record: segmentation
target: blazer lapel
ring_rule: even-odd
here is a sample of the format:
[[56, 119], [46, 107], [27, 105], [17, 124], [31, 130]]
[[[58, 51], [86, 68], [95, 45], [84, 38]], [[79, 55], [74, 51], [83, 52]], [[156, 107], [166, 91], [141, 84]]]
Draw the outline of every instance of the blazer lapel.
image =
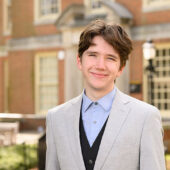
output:
[[68, 122], [70, 125], [70, 129], [68, 129], [69, 133], [69, 139], [71, 140], [69, 140], [74, 159], [78, 166], [78, 170], [85, 170], [84, 162], [83, 159], [81, 149], [80, 143], [79, 130], [79, 126], [80, 112], [82, 99], [82, 95], [81, 95], [77, 98], [78, 99], [72, 102], [72, 106], [70, 110], [68, 111], [71, 113]]
[[127, 102], [122, 100], [121, 97], [121, 93], [118, 89], [114, 101], [112, 105], [111, 113], [110, 113], [108, 121], [102, 139], [99, 149], [97, 157], [95, 164], [94, 170], [98, 170], [101, 169], [104, 164], [105, 160], [106, 160], [110, 150], [111, 150], [114, 145], [114, 143], [116, 139], [120, 132], [121, 128], [125, 121], [127, 117], [129, 110], [125, 105]]

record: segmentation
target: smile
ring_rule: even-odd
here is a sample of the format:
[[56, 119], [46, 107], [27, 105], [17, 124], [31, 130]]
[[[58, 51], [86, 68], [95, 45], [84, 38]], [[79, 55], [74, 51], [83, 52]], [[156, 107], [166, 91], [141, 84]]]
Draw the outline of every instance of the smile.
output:
[[100, 73], [90, 72], [93, 76], [99, 78], [103, 78], [107, 76], [107, 74]]

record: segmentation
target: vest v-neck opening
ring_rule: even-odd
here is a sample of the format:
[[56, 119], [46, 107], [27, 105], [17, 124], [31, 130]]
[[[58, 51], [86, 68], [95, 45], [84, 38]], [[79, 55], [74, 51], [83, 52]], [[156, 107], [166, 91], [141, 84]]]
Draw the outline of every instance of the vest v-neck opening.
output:
[[82, 153], [83, 158], [85, 166], [87, 170], [93, 170], [97, 156], [100, 145], [102, 138], [107, 122], [108, 118], [106, 120], [101, 130], [97, 136], [94, 142], [91, 147], [88, 141], [87, 136], [85, 132], [85, 131], [82, 118], [82, 114], [80, 112], [80, 121], [79, 125], [80, 137], [80, 141]]

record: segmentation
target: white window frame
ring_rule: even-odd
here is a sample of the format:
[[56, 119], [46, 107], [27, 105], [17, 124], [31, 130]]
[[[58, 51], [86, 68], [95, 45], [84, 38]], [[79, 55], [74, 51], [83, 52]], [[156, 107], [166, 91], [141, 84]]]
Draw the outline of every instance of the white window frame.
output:
[[98, 8], [99, 7], [94, 7], [93, 9], [92, 4], [96, 2], [96, 4], [97, 4], [99, 0], [84, 0], [84, 3], [86, 7], [87, 13], [91, 12], [89, 13], [92, 14], [93, 14], [105, 12], [105, 11], [102, 7], [102, 6]]
[[[41, 84], [39, 79], [40, 77], [40, 69], [39, 71], [40, 65], [40, 58], [52, 57], [56, 57], [57, 61], [58, 60], [57, 57], [57, 52], [44, 52], [40, 53], [37, 53], [35, 56], [35, 64], [34, 69], [35, 67], [34, 71], [35, 69], [35, 110], [36, 114], [46, 114], [48, 110], [41, 110], [40, 107], [40, 102], [39, 97], [40, 99], [40, 94], [39, 92]], [[55, 84], [57, 89], [58, 87], [58, 85], [59, 77], [57, 77], [57, 82], [55, 83], [48, 83], [48, 86], [55, 86]], [[58, 71], [58, 61], [57, 62], [57, 73]], [[53, 106], [51, 107], [55, 107], [55, 105], [59, 104], [57, 103]], [[60, 96], [55, 96], [58, 97], [59, 100], [59, 97]], [[57, 94], [59, 95], [59, 93]]]
[[[3, 16], [4, 14], [3, 20], [4, 18], [3, 23], [3, 31], [4, 35], [10, 35], [11, 34], [12, 26], [12, 20], [11, 22], [9, 21], [8, 12], [8, 4], [9, 0], [3, 0]], [[11, 1], [11, 7], [12, 5], [12, 0]]]
[[0, 46], [0, 57], [7, 57], [8, 55], [8, 53], [7, 46]]
[[[143, 93], [144, 101], [148, 102], [149, 101], [148, 90], [148, 83], [147, 74], [145, 69], [148, 63], [147, 62], [144, 58], [143, 56], [143, 71], [144, 69], [143, 76]], [[165, 83], [169, 82], [170, 84], [170, 77], [165, 77], [161, 76], [163, 77], [155, 77], [153, 78], [153, 82], [158, 83], [162, 82], [162, 86]], [[164, 49], [168, 49], [166, 48], [170, 49], [170, 43], [165, 43], [161, 44], [155, 44], [156, 48], [156, 49], [160, 50], [159, 49], [161, 50]], [[162, 117], [166, 118], [170, 118], [170, 110], [160, 110], [161, 112]], [[157, 59], [154, 59], [153, 63], [156, 67], [156, 63], [155, 63]], [[161, 67], [159, 68], [155, 68], [156, 70], [160, 70], [161, 68]], [[163, 99], [159, 99], [163, 101], [163, 100], [167, 100], [166, 99], [162, 98]], [[170, 99], [167, 98], [168, 101], [169, 99], [170, 101]], [[159, 94], [162, 95], [162, 94], [163, 93]], [[155, 88], [154, 90], [156, 90]]]
[[145, 12], [150, 12], [159, 11], [166, 10], [170, 9], [170, 0], [154, 0], [156, 1], [152, 0], [142, 0], [143, 2], [143, 9], [142, 7], [144, 13]]
[[58, 0], [58, 12], [53, 14], [49, 14], [42, 16], [40, 16], [40, 0], [34, 0], [34, 23], [35, 25], [48, 24], [53, 24], [56, 20], [59, 15], [60, 15], [61, 11], [61, 0]]

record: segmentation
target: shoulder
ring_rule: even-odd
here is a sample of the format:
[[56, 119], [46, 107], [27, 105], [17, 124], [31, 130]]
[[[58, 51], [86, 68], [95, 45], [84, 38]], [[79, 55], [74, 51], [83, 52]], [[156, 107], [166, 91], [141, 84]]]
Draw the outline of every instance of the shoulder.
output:
[[128, 107], [136, 114], [141, 115], [145, 115], [145, 117], [147, 113], [147, 117], [149, 116], [153, 117], [151, 116], [156, 116], [160, 117], [160, 111], [154, 106], [143, 101], [139, 100], [124, 93], [118, 90], [118, 94], [121, 99], [125, 104]]
[[56, 116], [60, 116], [61, 115], [62, 117], [65, 113], [69, 113], [69, 109], [70, 111], [74, 105], [82, 100], [82, 95], [80, 95], [60, 105], [54, 107], [48, 110], [47, 117], [52, 116], [52, 117], [58, 115]]

